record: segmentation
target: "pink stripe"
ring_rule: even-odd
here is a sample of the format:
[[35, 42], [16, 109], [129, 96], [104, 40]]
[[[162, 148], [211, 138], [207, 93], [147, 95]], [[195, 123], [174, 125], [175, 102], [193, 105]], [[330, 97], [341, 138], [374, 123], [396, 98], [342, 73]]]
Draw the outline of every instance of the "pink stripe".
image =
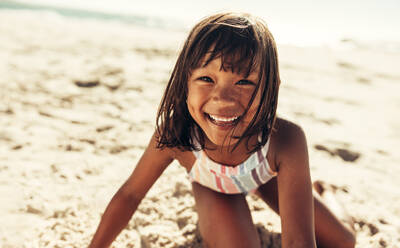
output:
[[239, 165], [238, 166], [232, 167], [230, 167], [230, 171], [231, 169], [230, 174], [233, 175], [238, 175], [238, 171]]
[[225, 166], [221, 166], [221, 173], [224, 175], [226, 175], [226, 171]]
[[214, 171], [211, 171], [214, 175], [216, 182], [217, 186], [222, 193], [223, 193], [227, 192], [222, 188], [221, 180], [216, 174]]
[[222, 175], [221, 179], [223, 180], [224, 184], [225, 187], [227, 192], [230, 193], [236, 193], [240, 191], [236, 185], [230, 177], [223, 175]]

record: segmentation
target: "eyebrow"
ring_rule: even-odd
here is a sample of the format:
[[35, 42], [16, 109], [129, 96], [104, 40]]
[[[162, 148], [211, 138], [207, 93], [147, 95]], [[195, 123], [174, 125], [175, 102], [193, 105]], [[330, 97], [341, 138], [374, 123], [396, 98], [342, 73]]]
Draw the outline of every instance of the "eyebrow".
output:
[[[203, 69], [207, 67], [211, 67], [211, 68], [215, 67], [219, 67], [218, 70], [221, 70], [230, 71], [228, 70], [232, 67], [230, 65], [227, 69], [227, 66], [224, 67], [222, 63], [220, 66], [217, 66], [216, 60], [219, 58], [218, 56], [216, 57], [210, 61], [207, 60], [209, 59], [202, 59], [200, 64], [201, 65], [196, 68], [193, 69]], [[255, 76], [256, 74], [257, 78], [260, 70], [258, 69], [256, 70], [251, 70], [246, 78], [247, 78], [254, 74]], [[245, 74], [246, 73], [242, 73], [232, 72], [239, 75]], [[209, 61], [208, 62], [208, 63], [205, 62]], [[246, 71], [245, 69], [244, 71]]]
[[259, 74], [258, 72], [254, 72], [250, 73], [247, 77], [244, 78], [249, 79], [251, 78], [252, 80], [254, 77], [254, 81], [258, 81], [256, 82], [260, 81], [258, 80]]

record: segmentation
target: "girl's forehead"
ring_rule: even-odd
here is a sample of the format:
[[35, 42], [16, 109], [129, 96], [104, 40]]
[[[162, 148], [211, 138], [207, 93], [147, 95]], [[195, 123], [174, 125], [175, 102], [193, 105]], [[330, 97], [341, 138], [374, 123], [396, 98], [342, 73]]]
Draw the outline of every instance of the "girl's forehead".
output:
[[212, 51], [206, 53], [200, 61], [198, 69], [207, 69], [223, 71], [231, 71], [231, 72], [247, 78], [250, 77], [254, 78], [254, 77], [258, 78], [260, 71], [260, 66], [251, 65], [251, 58], [246, 61], [240, 60], [239, 58], [235, 58], [235, 55], [227, 56], [225, 54], [224, 58], [221, 54], [214, 56]]

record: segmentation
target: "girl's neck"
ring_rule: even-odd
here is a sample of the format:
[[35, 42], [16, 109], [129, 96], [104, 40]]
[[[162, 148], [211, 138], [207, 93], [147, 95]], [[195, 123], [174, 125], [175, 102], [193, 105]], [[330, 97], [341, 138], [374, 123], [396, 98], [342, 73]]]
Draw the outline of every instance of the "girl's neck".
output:
[[[210, 142], [206, 137], [205, 147], [206, 147], [204, 151], [210, 159], [216, 162], [221, 164], [230, 166], [234, 166], [238, 165], [247, 160], [250, 155], [250, 151], [252, 147], [256, 144], [257, 140], [257, 136], [254, 136], [247, 139], [242, 140], [236, 148], [232, 151], [235, 145], [235, 144], [227, 146], [217, 146]], [[249, 140], [249, 142], [246, 141]]]

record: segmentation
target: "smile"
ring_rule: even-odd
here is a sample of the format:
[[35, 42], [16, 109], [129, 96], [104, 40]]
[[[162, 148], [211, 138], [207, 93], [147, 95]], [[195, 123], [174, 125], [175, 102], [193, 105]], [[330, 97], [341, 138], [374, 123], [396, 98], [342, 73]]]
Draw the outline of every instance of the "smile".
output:
[[232, 126], [236, 125], [238, 121], [240, 116], [226, 117], [217, 116], [205, 113], [205, 114], [210, 121], [214, 124], [218, 126], [225, 127]]

